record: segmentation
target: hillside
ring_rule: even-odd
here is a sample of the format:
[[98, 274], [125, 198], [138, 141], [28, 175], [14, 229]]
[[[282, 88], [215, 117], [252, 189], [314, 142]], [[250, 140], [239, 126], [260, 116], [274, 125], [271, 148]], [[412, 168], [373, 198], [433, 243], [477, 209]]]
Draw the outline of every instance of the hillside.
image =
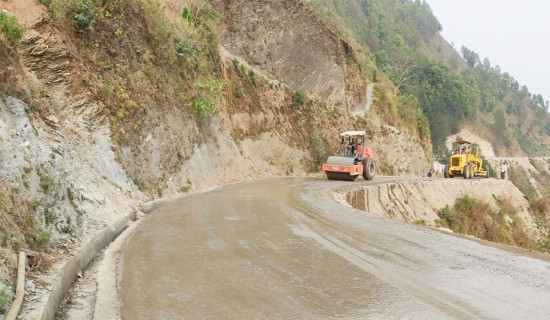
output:
[[[275, 176], [320, 175], [320, 164], [337, 151], [340, 131], [365, 129], [377, 162], [378, 175], [424, 176], [435, 159], [446, 154], [445, 142], [448, 136], [467, 128], [491, 143], [496, 156], [548, 155], [550, 121], [540, 100], [492, 67], [463, 60], [439, 35], [440, 26], [426, 3], [418, 1], [354, 0], [346, 2], [325, 0], [298, 1], [102, 0], [1, 0], [0, 5], [0, 133], [0, 225], [1, 237], [0, 292], [0, 313], [5, 312], [13, 293], [17, 250], [26, 249], [30, 257], [29, 274], [36, 281], [52, 275], [69, 256], [99, 232], [130, 213], [139, 211], [144, 202], [159, 198], [207, 190], [245, 180]], [[537, 195], [529, 199], [531, 205], [548, 195], [541, 191], [546, 180], [541, 180]]]
[[443, 159], [447, 153], [445, 146], [446, 137], [466, 127], [476, 132], [492, 144], [498, 155], [507, 156], [539, 156], [550, 155], [550, 116], [548, 112], [548, 102], [541, 96], [530, 93], [527, 87], [520, 84], [510, 74], [491, 64], [489, 58], [480, 58], [478, 54], [467, 48], [461, 48], [460, 56], [439, 34], [443, 27], [432, 12], [427, 2], [423, 0], [408, 1], [364, 0], [341, 1], [325, 0], [308, 0], [303, 2], [315, 9], [331, 26], [363, 52], [367, 61], [366, 76], [375, 83], [374, 94], [383, 98], [380, 113], [385, 113], [385, 121], [406, 129], [406, 122], [399, 121], [405, 118], [411, 105], [420, 107], [424, 116], [428, 119], [435, 156]]

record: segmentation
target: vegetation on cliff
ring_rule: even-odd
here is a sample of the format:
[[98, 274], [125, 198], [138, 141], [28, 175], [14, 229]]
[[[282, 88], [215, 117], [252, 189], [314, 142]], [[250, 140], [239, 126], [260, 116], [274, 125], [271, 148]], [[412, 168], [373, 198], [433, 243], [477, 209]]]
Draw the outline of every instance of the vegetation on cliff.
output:
[[[395, 106], [394, 114], [399, 117], [399, 110], [405, 107], [401, 98], [410, 96], [417, 100], [424, 116], [428, 118], [435, 155], [441, 158], [445, 155], [445, 137], [456, 132], [462, 127], [476, 127], [501, 155], [517, 155], [518, 151], [530, 156], [550, 155], [550, 116], [548, 112], [548, 103], [541, 95], [531, 94], [526, 86], [522, 86], [509, 74], [501, 71], [499, 66], [492, 67], [487, 57], [481, 61], [478, 54], [464, 47], [461, 51], [462, 57], [438, 34], [443, 28], [424, 0], [394, 0], [390, 1], [370, 0], [354, 0], [345, 2], [333, 0], [302, 0], [305, 4], [310, 5], [336, 30], [365, 52], [366, 74], [374, 83], [379, 95], [391, 100], [385, 104]], [[392, 108], [386, 107], [378, 111], [382, 114], [392, 114]], [[403, 128], [399, 122], [386, 118], [391, 123]]]

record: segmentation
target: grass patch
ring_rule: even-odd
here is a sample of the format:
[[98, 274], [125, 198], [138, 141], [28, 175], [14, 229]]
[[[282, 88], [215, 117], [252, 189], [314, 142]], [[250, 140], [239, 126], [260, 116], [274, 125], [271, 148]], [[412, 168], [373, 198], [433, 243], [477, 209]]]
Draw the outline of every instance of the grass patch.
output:
[[51, 190], [51, 188], [54, 184], [54, 180], [52, 176], [50, 174], [44, 167], [40, 167], [38, 170], [38, 174], [40, 178], [40, 185], [43, 189], [45, 191]]
[[190, 191], [191, 187], [192, 184], [190, 179], [187, 179], [187, 185], [181, 187], [179, 191], [182, 193], [186, 193]]
[[531, 249], [536, 247], [535, 243], [524, 231], [523, 221], [517, 215], [517, 211], [508, 200], [501, 201], [497, 200], [499, 206], [499, 210], [493, 210], [488, 203], [467, 195], [457, 199], [453, 207], [447, 206], [438, 211], [438, 215], [441, 220], [440, 222], [443, 227], [447, 227], [458, 233], [472, 235], [480, 238], [495, 242], [513, 245]]
[[307, 98], [306, 94], [303, 90], [292, 91], [292, 106], [296, 107], [298, 106], [302, 106], [305, 102]]
[[5, 315], [9, 311], [11, 304], [13, 294], [12, 293], [8, 288], [9, 287], [3, 287], [0, 291], [0, 314]]
[[526, 199], [530, 202], [536, 198], [537, 194], [535, 189], [529, 180], [529, 176], [527, 171], [520, 167], [515, 165], [511, 165], [508, 170], [509, 179], [524, 195]]
[[530, 205], [530, 209], [535, 218], [536, 225], [537, 231], [537, 246], [541, 251], [550, 252], [550, 197], [542, 197], [532, 201]]
[[17, 45], [23, 35], [24, 29], [23, 25], [19, 24], [15, 16], [9, 16], [4, 12], [0, 10], [0, 29], [5, 36], [7, 41], [12, 45]]

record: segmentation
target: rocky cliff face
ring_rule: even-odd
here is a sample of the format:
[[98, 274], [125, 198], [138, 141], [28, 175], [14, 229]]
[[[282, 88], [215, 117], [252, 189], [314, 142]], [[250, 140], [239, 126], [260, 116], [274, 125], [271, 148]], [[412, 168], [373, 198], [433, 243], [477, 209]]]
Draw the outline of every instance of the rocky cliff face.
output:
[[328, 29], [309, 8], [296, 1], [220, 1], [213, 1], [220, 14], [220, 43], [231, 53], [242, 58], [270, 79], [274, 79], [286, 84], [295, 90], [304, 89], [310, 96], [350, 112], [365, 110], [366, 104], [367, 83], [361, 72], [355, 55], [351, 46]]
[[[40, 251], [54, 246], [56, 254], [66, 254], [78, 247], [78, 243], [86, 241], [98, 231], [109, 225], [122, 215], [139, 209], [139, 205], [144, 197], [117, 162], [115, 153], [111, 149], [109, 132], [102, 128], [88, 132], [81, 131], [70, 121], [60, 122], [54, 115], [42, 120], [31, 113], [29, 107], [20, 100], [3, 96], [0, 100], [0, 140], [2, 144], [0, 155], [0, 180], [2, 184], [0, 191], [2, 223], [0, 225], [4, 238], [2, 245], [4, 249], [29, 248]], [[6, 268], [13, 270], [15, 257], [3, 250], [3, 258], [12, 263], [2, 264], [2, 283], [8, 284], [12, 281]]]

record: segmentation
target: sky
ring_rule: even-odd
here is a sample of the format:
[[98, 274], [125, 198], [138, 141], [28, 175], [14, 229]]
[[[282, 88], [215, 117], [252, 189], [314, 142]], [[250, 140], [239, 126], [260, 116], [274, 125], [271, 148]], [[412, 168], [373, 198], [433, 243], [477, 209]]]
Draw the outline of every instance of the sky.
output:
[[486, 56], [493, 67], [499, 65], [502, 73], [507, 72], [519, 82], [521, 86], [526, 85], [532, 94], [541, 94], [545, 101], [550, 99], [550, 0], [543, 0], [426, 0], [443, 28], [442, 35], [459, 53], [462, 45], [479, 54], [481, 62]]

